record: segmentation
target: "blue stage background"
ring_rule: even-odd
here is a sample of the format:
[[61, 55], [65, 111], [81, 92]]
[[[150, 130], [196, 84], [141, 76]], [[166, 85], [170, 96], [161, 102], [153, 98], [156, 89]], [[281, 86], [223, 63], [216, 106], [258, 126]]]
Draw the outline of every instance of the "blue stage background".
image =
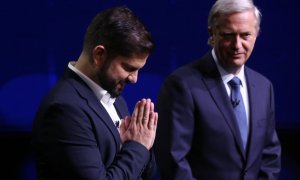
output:
[[[36, 179], [32, 151], [30, 144], [31, 127], [35, 112], [41, 99], [62, 74], [67, 65], [68, 61], [77, 59], [81, 51], [83, 37], [87, 26], [96, 13], [106, 8], [119, 5], [126, 5], [136, 13], [152, 33], [156, 46], [155, 52], [150, 56], [146, 65], [141, 71], [137, 84], [128, 86], [123, 94], [128, 102], [129, 108], [132, 109], [136, 101], [144, 97], [149, 97], [155, 102], [161, 84], [164, 78], [176, 68], [200, 57], [210, 49], [207, 43], [207, 16], [210, 8], [214, 2], [213, 0], [202, 1], [190, 0], [145, 0], [141, 1], [131, 0], [49, 0], [45, 1], [35, 0], [24, 1], [18, 0], [0, 2], [0, 20], [1, 24], [0, 33], [0, 57], [2, 65], [0, 80], [0, 140], [1, 144], [0, 153], [0, 178], [32, 180]], [[300, 2], [295, 0], [268, 0], [260, 1], [256, 0], [255, 2], [262, 12], [263, 16], [260, 35], [257, 40], [254, 51], [247, 65], [267, 76], [274, 84], [276, 99], [277, 127], [283, 148], [283, 169], [280, 179], [287, 180], [300, 179], [300, 149], [295, 146], [300, 146], [300, 124], [298, 112], [300, 99], [299, 71], [300, 67], [299, 34], [299, 16], [297, 12]]]

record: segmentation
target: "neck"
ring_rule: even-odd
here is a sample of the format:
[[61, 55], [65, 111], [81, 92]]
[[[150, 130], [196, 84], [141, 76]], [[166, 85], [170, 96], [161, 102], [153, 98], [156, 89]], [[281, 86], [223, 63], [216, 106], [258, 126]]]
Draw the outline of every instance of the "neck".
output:
[[94, 80], [94, 75], [96, 70], [95, 69], [92, 65], [90, 59], [89, 61], [89, 57], [86, 53], [82, 52], [79, 57], [77, 61], [76, 62], [75, 66], [77, 69], [88, 77]]

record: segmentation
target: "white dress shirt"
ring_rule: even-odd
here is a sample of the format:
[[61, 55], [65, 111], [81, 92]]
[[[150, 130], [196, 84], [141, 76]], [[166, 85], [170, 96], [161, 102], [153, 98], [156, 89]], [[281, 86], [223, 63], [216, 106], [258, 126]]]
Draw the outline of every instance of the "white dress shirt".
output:
[[81, 77], [84, 82], [90, 87], [100, 102], [104, 107], [108, 113], [116, 127], [119, 128], [120, 122], [120, 118], [114, 106], [115, 98], [111, 98], [111, 95], [105, 90], [100, 86], [93, 81], [88, 77], [78, 70], [75, 66], [76, 62], [74, 61], [70, 62], [69, 61], [68, 68], [69, 68], [73, 71], [80, 77]]
[[244, 72], [244, 64], [242, 67], [239, 73], [239, 74], [236, 75], [228, 73], [220, 64], [213, 48], [212, 53], [213, 58], [217, 65], [218, 70], [221, 76], [227, 92], [227, 93], [230, 98], [230, 87], [228, 83], [234, 76], [236, 76], [240, 79], [242, 84], [241, 85], [240, 90], [243, 100], [245, 108], [247, 119], [247, 123], [249, 128], [249, 100], [248, 95], [247, 84]]

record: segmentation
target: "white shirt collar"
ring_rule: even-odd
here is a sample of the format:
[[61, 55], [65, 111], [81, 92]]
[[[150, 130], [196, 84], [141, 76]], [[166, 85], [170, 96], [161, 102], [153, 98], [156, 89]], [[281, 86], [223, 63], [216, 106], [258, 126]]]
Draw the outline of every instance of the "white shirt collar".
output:
[[241, 80], [242, 84], [242, 86], [246, 83], [244, 71], [244, 64], [241, 68], [240, 72], [236, 75], [229, 73], [223, 68], [219, 62], [219, 61], [215, 53], [215, 51], [216, 50], [212, 49], [212, 55], [215, 62], [217, 66], [219, 72], [221, 76], [224, 83], [225, 84], [226, 84], [235, 76], [236, 76]]
[[99, 100], [100, 101], [108, 105], [113, 105], [113, 102], [114, 104], [116, 98], [111, 98], [111, 95], [105, 90], [100, 86], [93, 81], [88, 77], [78, 70], [75, 66], [76, 62], [74, 61], [72, 61], [68, 63], [68, 68], [69, 68], [73, 71], [80, 77], [81, 77], [84, 82], [90, 87]]

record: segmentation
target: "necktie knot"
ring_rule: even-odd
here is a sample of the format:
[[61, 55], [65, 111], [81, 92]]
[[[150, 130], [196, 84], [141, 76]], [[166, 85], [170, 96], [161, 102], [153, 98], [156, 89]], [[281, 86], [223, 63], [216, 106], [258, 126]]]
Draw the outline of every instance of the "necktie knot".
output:
[[229, 84], [231, 87], [232, 88], [236, 90], [239, 90], [241, 84], [241, 80], [237, 77], [236, 76], [230, 80], [229, 83]]
[[229, 82], [229, 86], [230, 85], [232, 90], [231, 91], [231, 101], [234, 108], [240, 103], [241, 97], [240, 92], [240, 88], [241, 80], [237, 77], [232, 78]]

